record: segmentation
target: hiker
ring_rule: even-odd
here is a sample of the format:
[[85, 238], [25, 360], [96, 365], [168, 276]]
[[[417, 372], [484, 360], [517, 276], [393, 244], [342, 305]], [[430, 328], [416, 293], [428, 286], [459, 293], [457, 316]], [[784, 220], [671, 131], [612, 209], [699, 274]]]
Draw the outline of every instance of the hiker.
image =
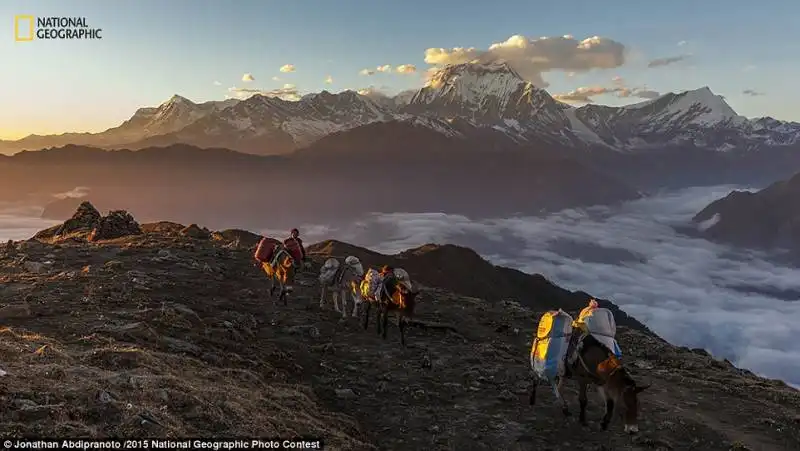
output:
[[298, 266], [304, 266], [308, 261], [306, 251], [303, 245], [302, 239], [299, 236], [299, 231], [297, 228], [293, 228], [290, 232], [290, 237], [284, 240], [284, 245], [291, 254], [294, 259], [295, 259]]

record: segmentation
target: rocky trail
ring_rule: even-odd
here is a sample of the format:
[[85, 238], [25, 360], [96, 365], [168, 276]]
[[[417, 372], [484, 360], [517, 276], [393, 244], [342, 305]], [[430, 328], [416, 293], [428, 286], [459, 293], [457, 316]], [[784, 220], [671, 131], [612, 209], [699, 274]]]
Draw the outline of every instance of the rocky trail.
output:
[[[136, 437], [224, 437], [315, 436], [323, 438], [327, 449], [358, 450], [793, 450], [800, 449], [800, 393], [780, 382], [762, 379], [697, 351], [674, 347], [646, 331], [620, 326], [617, 337], [636, 378], [653, 386], [641, 395], [640, 434], [625, 435], [617, 418], [606, 433], [599, 428], [602, 407], [597, 396], [590, 394], [588, 429], [562, 416], [547, 388], [541, 386], [538, 406], [528, 406], [529, 381], [528, 352], [540, 311], [533, 311], [514, 301], [489, 301], [424, 286], [416, 316], [419, 321], [450, 323], [457, 331], [416, 327], [408, 328], [408, 348], [400, 347], [397, 327], [391, 324], [387, 341], [377, 336], [373, 317], [367, 332], [357, 318], [342, 319], [329, 303], [320, 310], [316, 274], [326, 255], [315, 255], [313, 271], [302, 274], [288, 306], [274, 305], [267, 294], [267, 279], [251, 262], [252, 246], [241, 237], [232, 243], [229, 236], [168, 226], [143, 228], [146, 233], [92, 242], [73, 238], [54, 243], [32, 240], [0, 246], [0, 369], [7, 374], [0, 376], [0, 433], [4, 436]], [[570, 384], [565, 389], [574, 412], [578, 413], [576, 386]]]

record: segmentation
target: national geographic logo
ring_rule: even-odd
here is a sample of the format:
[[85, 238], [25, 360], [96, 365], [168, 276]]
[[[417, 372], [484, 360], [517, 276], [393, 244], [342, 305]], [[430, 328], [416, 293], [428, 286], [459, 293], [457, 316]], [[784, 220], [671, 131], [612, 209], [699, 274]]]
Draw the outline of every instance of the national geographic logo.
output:
[[102, 39], [102, 28], [90, 28], [87, 24], [86, 17], [35, 17], [31, 15], [18, 15], [14, 17], [14, 33], [15, 41], [20, 42], [33, 41], [34, 39], [45, 40]]

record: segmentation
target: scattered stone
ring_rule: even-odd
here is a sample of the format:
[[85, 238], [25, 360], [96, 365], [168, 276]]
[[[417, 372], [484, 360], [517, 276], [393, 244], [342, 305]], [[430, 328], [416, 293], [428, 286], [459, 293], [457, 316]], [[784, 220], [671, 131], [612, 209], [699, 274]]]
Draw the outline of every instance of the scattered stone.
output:
[[508, 390], [504, 390], [498, 395], [498, 399], [499, 399], [503, 401], [509, 401], [516, 400], [517, 396], [510, 391]]
[[348, 389], [336, 389], [335, 392], [336, 396], [342, 399], [346, 399], [355, 398], [356, 396], [355, 392], [351, 389], [347, 388]]
[[38, 274], [43, 272], [45, 265], [44, 263], [31, 261], [25, 261], [22, 265], [25, 270], [32, 273]]

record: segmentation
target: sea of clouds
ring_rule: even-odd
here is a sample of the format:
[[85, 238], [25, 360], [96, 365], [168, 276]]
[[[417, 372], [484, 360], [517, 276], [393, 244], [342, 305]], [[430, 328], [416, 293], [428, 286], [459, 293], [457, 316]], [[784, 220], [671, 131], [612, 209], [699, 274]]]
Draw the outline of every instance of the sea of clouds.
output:
[[[461, 216], [435, 213], [415, 214], [372, 214], [344, 226], [304, 225], [300, 228], [307, 243], [333, 238], [389, 254], [428, 243], [450, 243], [471, 247], [496, 264], [542, 274], [565, 288], [586, 291], [595, 296], [611, 300], [673, 344], [706, 349], [719, 358], [727, 358], [738, 366], [800, 386], [800, 347], [795, 343], [800, 332], [800, 271], [772, 263], [758, 253], [738, 250], [682, 234], [675, 230], [688, 225], [692, 216], [712, 201], [739, 187], [725, 186], [682, 190], [628, 203], [616, 208], [599, 207], [582, 210], [567, 210], [542, 218], [538, 217], [474, 220]], [[0, 242], [10, 239], [25, 239], [55, 222], [38, 219], [39, 209], [0, 206]], [[264, 235], [285, 236], [286, 230], [261, 230]]]

